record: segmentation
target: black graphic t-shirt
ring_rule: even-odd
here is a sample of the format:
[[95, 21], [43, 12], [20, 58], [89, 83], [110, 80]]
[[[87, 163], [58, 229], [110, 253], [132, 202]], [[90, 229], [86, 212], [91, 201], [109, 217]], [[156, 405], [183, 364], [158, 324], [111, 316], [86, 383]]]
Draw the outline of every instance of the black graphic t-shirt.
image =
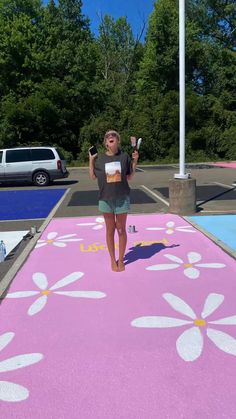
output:
[[99, 154], [95, 160], [94, 171], [98, 181], [99, 192], [99, 199], [104, 200], [108, 200], [125, 196], [129, 195], [130, 189], [127, 179], [127, 175], [131, 174], [131, 160], [130, 156], [126, 153], [119, 150], [117, 154], [112, 156], [109, 156], [105, 154]]

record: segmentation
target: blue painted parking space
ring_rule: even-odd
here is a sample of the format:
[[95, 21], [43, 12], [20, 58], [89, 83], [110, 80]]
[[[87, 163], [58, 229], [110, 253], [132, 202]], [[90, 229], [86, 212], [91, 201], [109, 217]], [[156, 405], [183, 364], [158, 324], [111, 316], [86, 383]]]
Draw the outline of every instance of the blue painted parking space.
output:
[[28, 190], [6, 191], [0, 191], [0, 221], [7, 220], [34, 219], [46, 218], [50, 212], [57, 203], [65, 193], [66, 189], [50, 189], [46, 190]]
[[229, 247], [235, 251], [236, 251], [236, 215], [212, 215], [210, 216], [196, 216], [188, 217], [189, 220], [194, 222], [197, 225], [213, 235], [218, 239], [225, 243]]

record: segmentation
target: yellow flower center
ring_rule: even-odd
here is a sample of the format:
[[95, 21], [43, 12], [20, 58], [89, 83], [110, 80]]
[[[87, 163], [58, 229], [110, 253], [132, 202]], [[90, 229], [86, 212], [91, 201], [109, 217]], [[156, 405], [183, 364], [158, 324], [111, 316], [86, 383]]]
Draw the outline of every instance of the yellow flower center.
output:
[[46, 243], [53, 243], [55, 241], [51, 239], [46, 241], [48, 242]]
[[188, 268], [194, 266], [191, 264], [184, 264], [184, 267]]
[[206, 325], [206, 321], [202, 319], [196, 319], [195, 321], [194, 319], [194, 323], [196, 326], [200, 326], [201, 327]]
[[41, 294], [45, 295], [49, 295], [50, 294], [50, 290], [44, 290], [40, 292], [42, 293]]

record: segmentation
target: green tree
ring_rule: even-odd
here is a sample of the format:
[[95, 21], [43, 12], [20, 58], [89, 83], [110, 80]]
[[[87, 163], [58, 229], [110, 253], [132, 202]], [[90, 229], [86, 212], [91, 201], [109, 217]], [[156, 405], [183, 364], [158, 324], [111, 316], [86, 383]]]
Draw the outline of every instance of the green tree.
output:
[[1, 104], [0, 125], [2, 129], [0, 135], [1, 141], [7, 145], [15, 145], [21, 142], [28, 143], [36, 141], [57, 143], [66, 149], [73, 152], [75, 157], [78, 150], [78, 143], [81, 128], [97, 106], [97, 98], [99, 94], [96, 85], [96, 48], [91, 35], [87, 18], [81, 13], [81, 0], [61, 0], [57, 5], [51, 0], [47, 6], [43, 6], [34, 0], [1, 1], [0, 15], [0, 35], [2, 41], [0, 47], [0, 86], [2, 97]]
[[[227, 156], [230, 145], [230, 139], [226, 149], [226, 138], [232, 138], [232, 125], [235, 120], [235, 83], [236, 79], [235, 46], [235, 2], [231, 1], [215, 0], [194, 1], [188, 0], [186, 11], [186, 133], [187, 155], [190, 159], [197, 155], [214, 158]], [[178, 131], [178, 98], [179, 94], [178, 71], [178, 0], [159, 0], [156, 4], [153, 12], [150, 17], [144, 54], [137, 80], [137, 87], [135, 115], [131, 115], [134, 125], [140, 128], [143, 136], [147, 136], [146, 148], [148, 159], [150, 156], [149, 149], [153, 152], [154, 158], [162, 158], [174, 159], [178, 157], [179, 136]], [[140, 120], [143, 124], [143, 131], [140, 126]]]
[[129, 148], [129, 137], [132, 133], [132, 128], [129, 123], [130, 119], [129, 116], [132, 111], [133, 105], [133, 99], [135, 91], [135, 85], [134, 81], [136, 77], [143, 48], [139, 40], [134, 38], [131, 27], [128, 23], [126, 17], [121, 17], [116, 20], [109, 16], [103, 16], [101, 20], [98, 39], [95, 41], [98, 55], [97, 74], [97, 86], [100, 93], [100, 100], [98, 112], [92, 115], [88, 123], [82, 130], [82, 138], [90, 138], [90, 142], [99, 144], [102, 140], [104, 132], [112, 127], [120, 131], [123, 139], [123, 148]]

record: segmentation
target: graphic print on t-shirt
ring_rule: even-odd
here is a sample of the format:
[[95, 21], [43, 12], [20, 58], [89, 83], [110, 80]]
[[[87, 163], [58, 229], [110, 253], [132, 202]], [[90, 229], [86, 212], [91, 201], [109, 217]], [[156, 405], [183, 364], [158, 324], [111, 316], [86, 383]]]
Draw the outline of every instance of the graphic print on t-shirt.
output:
[[105, 163], [105, 171], [106, 175], [107, 183], [121, 182], [121, 165], [119, 161], [115, 162]]

